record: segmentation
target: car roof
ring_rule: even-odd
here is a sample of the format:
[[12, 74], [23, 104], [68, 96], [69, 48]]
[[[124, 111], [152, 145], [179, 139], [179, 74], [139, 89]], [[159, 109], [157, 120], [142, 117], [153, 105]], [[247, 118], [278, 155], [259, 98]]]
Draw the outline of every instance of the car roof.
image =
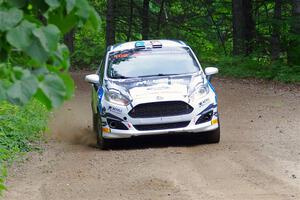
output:
[[123, 50], [134, 49], [137, 42], [145, 42], [143, 43], [157, 42], [161, 44], [163, 49], [163, 47], [187, 47], [187, 44], [179, 40], [142, 40], [138, 41], [134, 41], [123, 43], [118, 44], [110, 46], [109, 46], [107, 50], [110, 52], [122, 51]]

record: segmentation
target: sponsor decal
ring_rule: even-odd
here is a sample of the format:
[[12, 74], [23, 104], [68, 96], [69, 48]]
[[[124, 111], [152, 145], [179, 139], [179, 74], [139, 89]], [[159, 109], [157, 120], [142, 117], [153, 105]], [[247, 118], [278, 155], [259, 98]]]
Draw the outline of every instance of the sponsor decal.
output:
[[209, 103], [210, 101], [208, 97], [207, 99], [205, 99], [199, 103], [199, 107], [201, 107]]
[[98, 96], [98, 108], [100, 113], [104, 112], [103, 111], [102, 107], [102, 103], [101, 103], [104, 92], [103, 88], [101, 87], [100, 87], [97, 92]]
[[118, 114], [122, 113], [122, 110], [118, 108], [110, 106], [109, 105], [108, 111], [118, 113], [120, 113]]
[[118, 59], [123, 58], [125, 58], [129, 56], [129, 54], [127, 53], [122, 53], [124, 54], [120, 54], [114, 55], [114, 58]]
[[157, 96], [156, 99], [158, 100], [162, 100], [165, 99], [161, 96]]

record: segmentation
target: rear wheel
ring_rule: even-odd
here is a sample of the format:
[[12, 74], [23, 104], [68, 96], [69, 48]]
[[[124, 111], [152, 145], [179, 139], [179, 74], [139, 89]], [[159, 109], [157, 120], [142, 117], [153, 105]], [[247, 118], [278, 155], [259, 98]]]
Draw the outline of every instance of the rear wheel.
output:
[[103, 150], [108, 149], [110, 145], [110, 141], [109, 141], [103, 137], [102, 129], [102, 125], [101, 116], [100, 118], [99, 114], [95, 114], [97, 115], [94, 115], [94, 124], [95, 122], [94, 126], [96, 130], [95, 129], [97, 140], [97, 147]]

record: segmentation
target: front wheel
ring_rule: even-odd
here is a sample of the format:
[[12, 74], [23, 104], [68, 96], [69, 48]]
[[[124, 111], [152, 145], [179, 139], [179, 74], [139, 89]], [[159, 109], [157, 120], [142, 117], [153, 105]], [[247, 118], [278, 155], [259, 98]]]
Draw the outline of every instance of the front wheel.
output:
[[97, 141], [97, 147], [103, 150], [108, 149], [110, 145], [110, 141], [109, 141], [103, 137], [102, 129], [102, 125], [101, 116], [100, 118], [99, 114], [95, 114], [97, 115], [94, 115], [95, 127], [96, 131], [95, 129]]

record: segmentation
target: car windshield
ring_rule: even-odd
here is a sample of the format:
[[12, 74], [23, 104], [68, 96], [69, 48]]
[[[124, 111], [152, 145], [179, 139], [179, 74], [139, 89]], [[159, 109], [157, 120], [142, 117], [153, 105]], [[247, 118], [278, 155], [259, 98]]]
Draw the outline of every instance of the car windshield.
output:
[[109, 78], [116, 78], [114, 79], [123, 78], [143, 77], [152, 76], [165, 76], [172, 75], [187, 74], [194, 73], [200, 70], [200, 69], [192, 54], [188, 48], [177, 47], [169, 48], [165, 47], [165, 48], [139, 49], [126, 50], [118, 52], [114, 52], [109, 55], [108, 67], [107, 74]]

